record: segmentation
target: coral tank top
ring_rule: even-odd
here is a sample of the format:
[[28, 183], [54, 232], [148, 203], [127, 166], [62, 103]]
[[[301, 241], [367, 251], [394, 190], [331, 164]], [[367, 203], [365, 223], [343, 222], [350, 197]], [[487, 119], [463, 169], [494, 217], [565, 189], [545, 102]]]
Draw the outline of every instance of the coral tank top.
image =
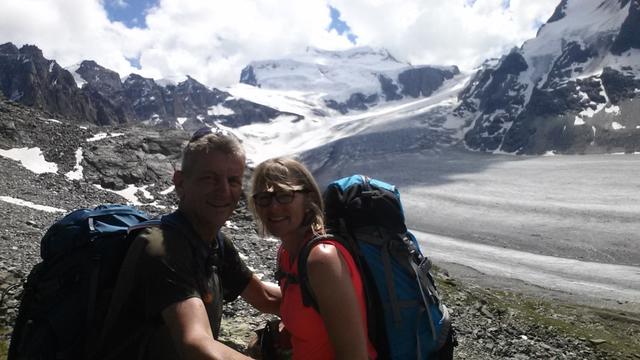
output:
[[[279, 281], [283, 296], [280, 308], [280, 315], [283, 323], [291, 335], [291, 342], [293, 350], [293, 360], [320, 360], [335, 359], [335, 352], [320, 314], [311, 306], [307, 307], [303, 305], [301, 290], [299, 284], [287, 283], [286, 278]], [[362, 319], [362, 326], [367, 334], [367, 324], [366, 307], [362, 280], [354, 260], [349, 252], [335, 240], [325, 239], [318, 243], [330, 244], [336, 247], [347, 264], [360, 307]], [[292, 264], [287, 252], [282, 246], [279, 250], [279, 265], [281, 270], [292, 275], [298, 276], [298, 264], [297, 257]], [[368, 339], [367, 346], [370, 359], [377, 359], [376, 351]]]

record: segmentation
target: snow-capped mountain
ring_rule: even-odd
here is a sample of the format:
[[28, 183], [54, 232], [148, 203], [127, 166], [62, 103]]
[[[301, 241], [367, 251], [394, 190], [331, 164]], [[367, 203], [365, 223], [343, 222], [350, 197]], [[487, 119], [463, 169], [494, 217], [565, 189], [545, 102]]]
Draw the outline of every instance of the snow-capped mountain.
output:
[[118, 74], [91, 61], [82, 62], [66, 71], [51, 60], [44, 59], [40, 50], [32, 45], [18, 49], [10, 43], [0, 46], [0, 84], [6, 97], [56, 114], [97, 124], [143, 123], [168, 128], [194, 129], [208, 123], [232, 128], [257, 150], [262, 145], [273, 145], [268, 152], [261, 150], [255, 159], [263, 159], [270, 155], [314, 152], [335, 155], [359, 149], [420, 149], [461, 144], [472, 150], [521, 154], [613, 152], [640, 152], [640, 102], [636, 100], [640, 94], [640, 0], [562, 0], [554, 13], [533, 38], [498, 59], [487, 60], [474, 74], [460, 72], [456, 66], [413, 65], [397, 60], [386, 50], [363, 47], [342, 51], [331, 51], [309, 48], [301, 54], [282, 59], [255, 61], [247, 65], [240, 75], [240, 83], [225, 89], [210, 89], [188, 76], [183, 81], [157, 81], [134, 74], [121, 81]]
[[452, 78], [460, 73], [456, 66], [414, 66], [398, 61], [387, 50], [367, 47], [361, 47], [343, 51], [327, 51], [309, 47], [303, 54], [292, 56], [286, 59], [255, 61], [244, 68], [241, 74], [240, 82], [266, 89], [294, 91], [319, 94], [323, 105], [344, 114], [352, 110], [366, 110], [386, 101], [400, 100], [406, 97], [416, 98], [429, 96], [447, 80]]
[[468, 121], [468, 130], [465, 136], [467, 147], [478, 150], [523, 153], [539, 153], [550, 151], [568, 153], [638, 151], [640, 147], [640, 102], [636, 99], [640, 93], [640, 1], [634, 0], [562, 0], [547, 23], [543, 25], [534, 39], [529, 40], [496, 62], [485, 64], [459, 96], [463, 102], [456, 110], [457, 114]]

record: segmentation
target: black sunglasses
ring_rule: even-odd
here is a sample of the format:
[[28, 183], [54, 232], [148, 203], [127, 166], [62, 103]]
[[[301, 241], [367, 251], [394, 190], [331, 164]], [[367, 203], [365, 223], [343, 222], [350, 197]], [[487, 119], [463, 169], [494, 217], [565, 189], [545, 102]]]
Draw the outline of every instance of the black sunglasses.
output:
[[194, 132], [190, 140], [188, 141], [192, 142], [196, 141], [201, 138], [205, 136], [210, 134], [214, 134], [218, 136], [234, 136], [233, 134], [226, 130], [216, 127], [212, 127], [206, 126], [201, 128]]
[[287, 191], [281, 190], [283, 191], [274, 191], [276, 192], [265, 191], [257, 193], [252, 196], [255, 204], [260, 207], [269, 207], [272, 203], [274, 198], [278, 204], [290, 204], [293, 200], [296, 192], [307, 192], [303, 190], [295, 190]]

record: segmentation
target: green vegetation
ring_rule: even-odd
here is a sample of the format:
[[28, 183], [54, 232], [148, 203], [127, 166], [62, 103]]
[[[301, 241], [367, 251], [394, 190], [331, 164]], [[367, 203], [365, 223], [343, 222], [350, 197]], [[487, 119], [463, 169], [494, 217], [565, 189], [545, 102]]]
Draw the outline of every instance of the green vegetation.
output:
[[9, 342], [8, 337], [5, 337], [5, 334], [8, 334], [10, 330], [6, 328], [1, 328], [0, 331], [1, 336], [2, 334], [2, 338], [0, 338], [0, 360], [6, 360], [8, 355]]

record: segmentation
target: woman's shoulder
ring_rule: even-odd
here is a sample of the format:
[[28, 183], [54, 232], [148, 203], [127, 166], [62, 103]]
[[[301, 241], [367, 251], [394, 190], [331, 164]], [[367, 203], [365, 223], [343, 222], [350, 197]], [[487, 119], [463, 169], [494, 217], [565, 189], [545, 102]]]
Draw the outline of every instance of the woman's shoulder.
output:
[[323, 239], [322, 241], [314, 245], [310, 250], [307, 259], [307, 267], [311, 272], [315, 270], [318, 271], [331, 271], [331, 269], [338, 270], [340, 267], [343, 260], [342, 258], [346, 255], [342, 253], [339, 243], [334, 239]]

